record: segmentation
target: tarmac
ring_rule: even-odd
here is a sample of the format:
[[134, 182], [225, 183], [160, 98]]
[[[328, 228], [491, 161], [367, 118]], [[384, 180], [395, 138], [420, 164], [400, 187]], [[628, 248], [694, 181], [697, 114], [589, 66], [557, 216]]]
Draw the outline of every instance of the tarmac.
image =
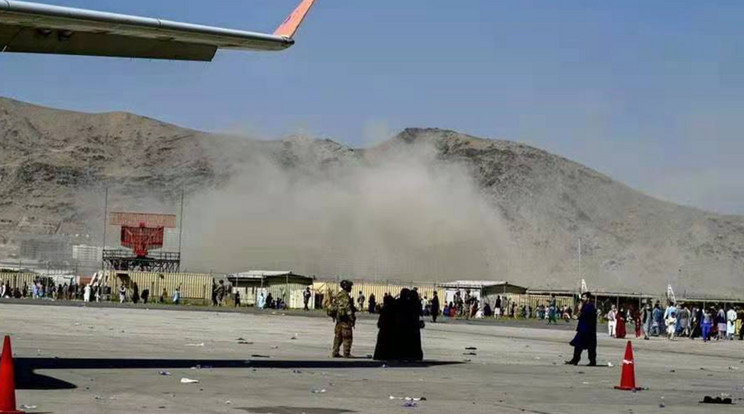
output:
[[[15, 359], [19, 409], [39, 413], [195, 413], [316, 414], [425, 412], [436, 413], [652, 413], [744, 412], [744, 341], [709, 342], [655, 338], [647, 341], [633, 339], [638, 386], [648, 388], [640, 392], [617, 391], [626, 342], [599, 334], [599, 367], [567, 366], [562, 362], [570, 357], [573, 332], [564, 325], [556, 329], [545, 329], [544, 323], [428, 323], [422, 334], [426, 361], [418, 364], [387, 364], [371, 360], [377, 332], [374, 318], [361, 318], [355, 331], [354, 353], [359, 358], [347, 360], [330, 358], [333, 325], [330, 319], [283, 312], [174, 311], [170, 308], [121, 307], [43, 306], [0, 303], [0, 333], [11, 334]], [[712, 406], [699, 403], [706, 396], [718, 396], [724, 393], [735, 399], [733, 406]], [[181, 383], [185, 378], [199, 383]]]

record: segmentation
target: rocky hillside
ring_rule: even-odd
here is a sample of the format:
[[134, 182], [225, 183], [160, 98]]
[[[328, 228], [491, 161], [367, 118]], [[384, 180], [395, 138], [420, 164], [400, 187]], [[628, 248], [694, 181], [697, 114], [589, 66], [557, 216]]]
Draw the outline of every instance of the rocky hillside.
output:
[[[481, 274], [451, 275], [450, 279], [504, 279], [534, 287], [573, 288], [585, 277], [590, 288], [611, 291], [661, 292], [670, 282], [679, 294], [731, 295], [744, 293], [744, 217], [722, 216], [653, 199], [592, 170], [558, 156], [514, 142], [481, 139], [453, 132], [433, 129], [408, 129], [376, 148], [356, 150], [328, 140], [312, 140], [301, 137], [269, 142], [214, 135], [185, 129], [128, 113], [84, 114], [44, 108], [0, 98], [0, 254], [7, 253], [19, 235], [27, 233], [52, 233], [65, 221], [89, 224], [94, 230], [100, 221], [100, 191], [107, 186], [116, 189], [114, 197], [136, 199], [154, 200], [170, 206], [183, 190], [190, 194], [226, 185], [259, 155], [266, 156], [284, 169], [321, 175], [339, 165], [372, 164], [393, 156], [403, 148], [421, 145], [435, 148], [437, 159], [465, 167], [479, 191], [504, 224], [508, 251], [498, 271], [484, 268]], [[426, 275], [413, 275], [417, 280]]]

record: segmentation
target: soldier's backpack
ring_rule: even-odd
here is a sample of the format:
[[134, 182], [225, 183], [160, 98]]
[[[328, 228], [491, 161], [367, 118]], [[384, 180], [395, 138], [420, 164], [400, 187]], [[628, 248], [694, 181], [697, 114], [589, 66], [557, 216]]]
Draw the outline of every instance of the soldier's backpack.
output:
[[329, 287], [328, 287], [323, 298], [322, 306], [328, 316], [334, 319], [336, 319], [338, 313], [338, 309], [336, 299], [336, 295], [334, 291]]

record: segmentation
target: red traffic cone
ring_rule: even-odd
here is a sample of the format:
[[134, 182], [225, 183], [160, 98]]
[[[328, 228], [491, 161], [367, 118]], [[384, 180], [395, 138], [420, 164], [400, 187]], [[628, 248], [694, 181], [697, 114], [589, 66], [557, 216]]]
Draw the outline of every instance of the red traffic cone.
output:
[[15, 385], [14, 365], [11, 346], [10, 336], [5, 336], [4, 343], [0, 360], [0, 414], [18, 414], [24, 412], [16, 410]]
[[615, 387], [614, 389], [636, 391], [641, 390], [640, 386], [636, 388], [634, 359], [631, 341], [628, 341], [626, 347], [625, 356], [622, 362], [622, 371], [620, 385]]

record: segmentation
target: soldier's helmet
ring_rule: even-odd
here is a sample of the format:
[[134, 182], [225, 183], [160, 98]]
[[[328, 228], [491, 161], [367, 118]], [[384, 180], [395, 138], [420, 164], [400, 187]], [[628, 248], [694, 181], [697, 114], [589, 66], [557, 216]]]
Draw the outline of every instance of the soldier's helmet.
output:
[[348, 280], [344, 280], [340, 282], [340, 285], [342, 289], [347, 291], [347, 292], [351, 291], [353, 284], [354, 283]]

